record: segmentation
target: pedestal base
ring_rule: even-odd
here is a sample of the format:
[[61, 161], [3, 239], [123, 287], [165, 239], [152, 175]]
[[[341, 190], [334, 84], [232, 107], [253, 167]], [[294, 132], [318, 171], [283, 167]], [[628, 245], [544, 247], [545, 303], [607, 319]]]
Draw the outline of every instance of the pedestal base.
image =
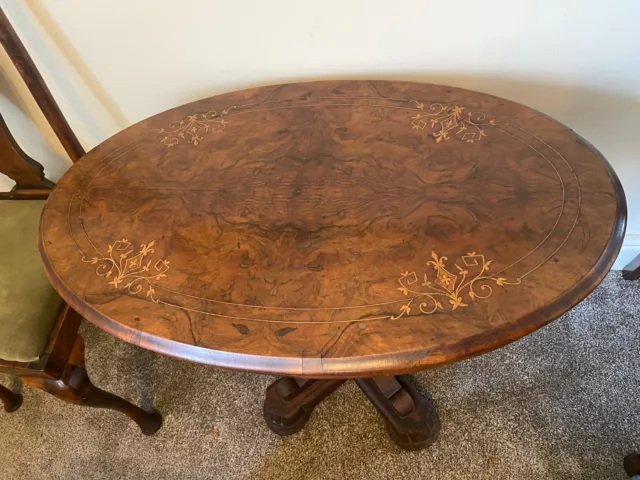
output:
[[[391, 439], [401, 448], [409, 450], [418, 450], [426, 448], [435, 442], [440, 430], [440, 421], [435, 407], [431, 401], [421, 395], [411, 384], [405, 376], [365, 378], [355, 380], [362, 391], [385, 419]], [[310, 418], [313, 408], [337, 389], [346, 380], [320, 380], [283, 377], [268, 387], [263, 411], [268, 427], [278, 435], [289, 435], [300, 431]]]
[[304, 379], [289, 377], [282, 377], [267, 388], [263, 411], [267, 424], [272, 431], [282, 436], [293, 434], [302, 429], [310, 417], [314, 407], [339, 387], [346, 380], [324, 380]]

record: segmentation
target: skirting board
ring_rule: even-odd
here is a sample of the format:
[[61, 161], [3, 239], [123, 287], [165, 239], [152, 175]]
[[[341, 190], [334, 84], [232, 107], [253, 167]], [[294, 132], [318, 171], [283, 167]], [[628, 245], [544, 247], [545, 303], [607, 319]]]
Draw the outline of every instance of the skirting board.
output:
[[640, 255], [640, 233], [627, 233], [623, 242], [623, 245], [619, 255], [613, 267], [614, 270], [621, 270], [637, 256]]

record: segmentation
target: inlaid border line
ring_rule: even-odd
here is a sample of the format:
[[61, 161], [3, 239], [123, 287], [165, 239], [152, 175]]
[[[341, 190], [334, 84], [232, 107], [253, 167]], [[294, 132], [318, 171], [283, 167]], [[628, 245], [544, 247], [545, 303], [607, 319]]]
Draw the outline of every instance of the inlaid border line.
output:
[[[377, 304], [372, 304], [359, 306], [337, 307], [267, 307], [234, 303], [208, 299], [178, 292], [168, 289], [158, 285], [154, 285], [155, 287], [177, 294], [209, 302], [247, 308], [256, 308], [311, 311], [318, 310], [339, 310], [374, 307], [398, 303], [405, 301], [405, 299], [399, 299], [394, 301]], [[523, 140], [504, 130], [491, 125], [490, 126], [516, 139], [536, 152], [549, 163], [556, 172], [560, 181], [563, 191], [563, 201], [560, 214], [554, 225], [549, 233], [536, 248], [520, 259], [509, 266], [492, 275], [492, 277], [507, 270], [526, 258], [540, 248], [548, 239], [555, 230], [562, 216], [566, 203], [564, 182], [556, 167], [553, 164], [548, 157]], [[509, 122], [505, 122], [506, 125], [513, 126], [535, 138], [552, 150], [562, 159], [569, 168], [576, 179], [580, 195], [578, 213], [571, 230], [559, 247], [555, 250], [553, 254], [547, 258], [536, 267], [518, 278], [523, 278], [531, 273], [548, 261], [554, 255], [559, 251], [566, 242], [574, 229], [580, 214], [581, 199], [580, 186], [574, 170], [565, 158], [556, 150], [533, 134], [522, 128]], [[297, 105], [289, 105], [281, 108], [309, 107], [326, 106], [334, 106], [338, 107], [342, 106], [391, 108], [396, 109], [415, 111], [420, 111], [420, 109], [401, 107], [397, 107], [389, 105], [377, 105], [353, 103], [334, 103], [330, 104], [324, 103], [317, 104]], [[68, 216], [68, 222], [70, 226], [70, 217], [71, 205], [78, 189], [82, 187], [86, 188], [106, 168], [123, 155], [145, 143], [148, 140], [145, 140], [126, 151], [121, 153], [100, 169], [92, 179], [79, 185], [70, 200]], [[97, 252], [100, 253], [99, 249], [94, 245], [87, 233], [82, 216], [82, 209], [84, 202], [85, 192], [83, 191], [79, 210], [81, 226], [88, 241]], [[258, 112], [259, 111], [277, 110], [279, 108], [269, 108], [265, 109], [256, 109], [236, 112], [227, 116]], [[79, 252], [84, 255], [73, 235], [69, 225], [69, 232], [73, 239]], [[399, 99], [386, 99], [384, 100], [399, 101], [409, 103], [413, 100]], [[103, 161], [107, 159], [123, 148], [121, 147], [105, 157]], [[297, 99], [280, 100], [276, 102], [296, 101]], [[378, 97], [344, 97], [347, 98], [380, 98]], [[163, 302], [178, 308], [187, 308]], [[209, 315], [215, 315], [208, 312], [200, 312]], [[334, 98], [332, 97], [315, 97], [318, 98]], [[282, 323], [283, 321], [274, 320], [272, 321]], [[326, 322], [329, 323], [335, 323], [336, 321]], [[311, 323], [320, 323], [318, 322], [308, 322]], [[226, 316], [230, 318], [236, 317]]]
[[179, 305], [159, 299], [156, 303], [162, 304], [173, 307], [193, 312], [216, 317], [227, 318], [246, 321], [254, 321], [266, 323], [304, 324], [324, 324], [347, 323], [351, 323], [373, 321], [385, 319], [389, 318], [389, 315], [370, 317], [365, 317], [357, 319], [345, 320], [312, 321], [283, 320], [263, 319], [259, 318], [241, 317], [230, 315], [213, 313]]

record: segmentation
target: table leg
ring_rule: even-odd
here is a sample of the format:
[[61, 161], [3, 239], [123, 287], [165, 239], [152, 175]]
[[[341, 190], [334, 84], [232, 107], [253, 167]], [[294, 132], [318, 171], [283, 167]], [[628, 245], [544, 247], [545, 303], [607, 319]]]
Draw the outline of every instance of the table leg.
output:
[[283, 377], [271, 384], [267, 389], [263, 409], [264, 417], [269, 428], [275, 433], [282, 436], [294, 434], [303, 428], [310, 416], [314, 407], [336, 390], [346, 380], [325, 380], [305, 379], [289, 377]]
[[117, 396], [96, 387], [90, 380], [85, 367], [85, 356], [84, 341], [82, 336], [78, 335], [61, 378], [38, 377], [25, 375], [20, 377], [24, 384], [44, 391], [68, 403], [92, 407], [110, 409], [124, 413], [139, 426], [144, 435], [152, 435], [158, 431], [162, 424], [162, 416], [156, 412], [148, 412]]
[[404, 376], [391, 377], [363, 378], [355, 380], [359, 387], [386, 420], [387, 429], [393, 441], [403, 449], [412, 450], [420, 450], [426, 448], [435, 442], [440, 430], [440, 420], [434, 405], [431, 401], [421, 395], [407, 380]]
[[16, 410], [21, 406], [22, 402], [22, 396], [13, 392], [7, 388], [0, 385], [0, 399], [4, 406], [4, 410], [7, 412], [12, 412]]
[[629, 453], [624, 459], [624, 467], [625, 471], [629, 477], [637, 478], [635, 477], [640, 474], [640, 453]]

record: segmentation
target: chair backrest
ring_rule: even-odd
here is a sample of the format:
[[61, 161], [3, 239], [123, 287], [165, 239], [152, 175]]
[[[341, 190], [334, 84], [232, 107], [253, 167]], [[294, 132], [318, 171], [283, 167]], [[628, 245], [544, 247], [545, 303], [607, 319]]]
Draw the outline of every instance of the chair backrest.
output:
[[44, 176], [44, 169], [42, 165], [27, 155], [15, 141], [1, 115], [0, 116], [0, 172], [6, 175], [13, 180], [16, 184], [11, 192], [0, 194], [0, 198], [5, 197], [14, 198], [19, 197], [24, 198], [28, 197], [33, 198], [34, 196], [38, 198], [46, 197], [47, 193], [54, 185], [51, 181], [47, 180]]
[[[66, 121], [30, 56], [11, 25], [2, 8], [0, 8], [0, 42], [21, 76], [57, 137], [73, 162], [82, 157], [85, 153], [77, 138]], [[28, 156], [19, 146], [14, 139], [1, 115], [0, 116], [0, 171], [17, 183], [11, 192], [4, 194], [0, 192], [0, 198], [45, 198], [54, 184], [44, 178], [44, 170], [41, 164]]]

